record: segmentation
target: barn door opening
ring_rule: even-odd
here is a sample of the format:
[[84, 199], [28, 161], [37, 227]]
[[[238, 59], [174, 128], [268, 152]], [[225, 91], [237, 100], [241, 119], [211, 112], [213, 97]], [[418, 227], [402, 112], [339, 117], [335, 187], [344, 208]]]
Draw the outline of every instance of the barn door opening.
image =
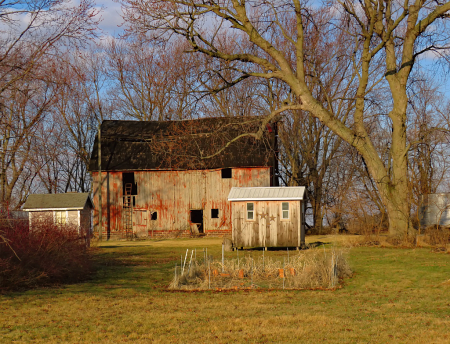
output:
[[148, 230], [147, 226], [148, 226], [147, 220], [148, 218], [148, 214], [147, 210], [143, 209], [134, 209], [133, 214], [133, 232], [135, 236], [139, 238], [143, 238], [148, 236]]
[[190, 219], [191, 223], [193, 223], [197, 225], [198, 231], [199, 233], [203, 233], [204, 232], [203, 225], [203, 210], [190, 210]]

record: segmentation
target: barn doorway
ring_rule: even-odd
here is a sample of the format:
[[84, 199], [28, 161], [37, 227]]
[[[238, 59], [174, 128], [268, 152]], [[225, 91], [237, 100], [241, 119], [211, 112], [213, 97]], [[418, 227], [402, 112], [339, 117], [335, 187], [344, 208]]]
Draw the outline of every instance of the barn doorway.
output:
[[190, 219], [191, 223], [196, 224], [198, 229], [199, 234], [204, 232], [203, 225], [203, 210], [190, 210]]

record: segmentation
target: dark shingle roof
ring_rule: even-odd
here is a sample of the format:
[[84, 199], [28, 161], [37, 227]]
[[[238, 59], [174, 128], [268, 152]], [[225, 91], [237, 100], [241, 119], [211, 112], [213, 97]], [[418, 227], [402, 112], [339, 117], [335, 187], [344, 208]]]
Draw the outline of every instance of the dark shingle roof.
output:
[[66, 209], [70, 208], [75, 209], [83, 209], [87, 202], [92, 206], [92, 203], [89, 196], [89, 193], [65, 193], [63, 194], [35, 194], [29, 195], [23, 207], [23, 210], [51, 209]]
[[[266, 129], [261, 140], [249, 136], [237, 137], [242, 134], [249, 132], [255, 132], [260, 128], [262, 119], [258, 117], [227, 117], [225, 118], [205, 118], [193, 120], [173, 121], [104, 121], [101, 126], [101, 136], [102, 140], [101, 151], [102, 158], [101, 169], [105, 171], [142, 170], [173, 170], [206, 169], [234, 167], [254, 167], [273, 166], [274, 162], [272, 150], [274, 136]], [[98, 139], [96, 138], [89, 165], [89, 171], [98, 171]], [[204, 157], [215, 155], [209, 158]]]

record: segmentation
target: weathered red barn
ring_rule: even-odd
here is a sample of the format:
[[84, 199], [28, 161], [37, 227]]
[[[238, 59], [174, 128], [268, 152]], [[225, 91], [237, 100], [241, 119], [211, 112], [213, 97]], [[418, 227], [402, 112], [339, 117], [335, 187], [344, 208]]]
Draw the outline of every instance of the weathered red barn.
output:
[[[130, 121], [104, 121], [101, 126], [101, 144], [99, 148], [97, 136], [94, 146], [89, 167], [93, 174], [94, 194], [94, 224], [97, 231], [99, 222], [99, 170], [101, 170], [102, 210], [102, 232], [104, 238], [113, 238], [158, 236], [171, 234], [184, 235], [195, 233], [210, 235], [231, 234], [231, 206], [227, 198], [232, 187], [249, 186], [278, 186], [276, 155], [276, 124], [268, 124], [258, 137], [242, 135], [249, 132], [257, 132], [262, 122], [261, 118], [236, 117], [232, 118], [208, 118], [180, 121], [150, 121], [146, 122]], [[99, 150], [101, 155], [101, 166], [98, 160]]]

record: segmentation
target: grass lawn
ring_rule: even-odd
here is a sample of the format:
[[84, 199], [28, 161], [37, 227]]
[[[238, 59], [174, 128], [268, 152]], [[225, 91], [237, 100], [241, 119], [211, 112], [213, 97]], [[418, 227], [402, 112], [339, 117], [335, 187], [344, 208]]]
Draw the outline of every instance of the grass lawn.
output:
[[[173, 268], [187, 249], [208, 247], [208, 253], [220, 258], [221, 240], [205, 238], [136, 242], [107, 242], [94, 249], [100, 268], [88, 282], [56, 288], [40, 289], [0, 295], [0, 343], [206, 343], [445, 343], [450, 343], [450, 254], [432, 253], [429, 248], [411, 249], [374, 248], [360, 247], [352, 248], [349, 255], [354, 277], [345, 281], [343, 288], [333, 291], [280, 291], [194, 292], [190, 293], [170, 292], [164, 290], [172, 278]], [[309, 241], [329, 241], [330, 237], [308, 237]], [[268, 255], [280, 255], [286, 253], [268, 251]], [[228, 251], [227, 257], [236, 254]]]

